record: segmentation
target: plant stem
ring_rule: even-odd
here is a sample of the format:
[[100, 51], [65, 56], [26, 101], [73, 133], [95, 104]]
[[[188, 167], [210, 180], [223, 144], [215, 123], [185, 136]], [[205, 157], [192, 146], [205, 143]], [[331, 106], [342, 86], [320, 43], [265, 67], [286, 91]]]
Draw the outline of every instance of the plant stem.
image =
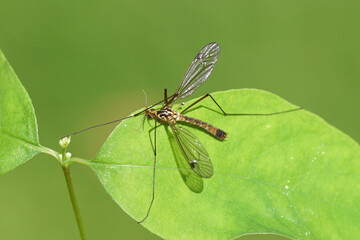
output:
[[42, 146], [39, 147], [41, 152], [52, 156], [60, 162], [61, 165], [61, 159], [59, 157], [59, 153], [49, 148]]
[[66, 166], [62, 166], [63, 171], [65, 176], [67, 185], [71, 200], [73, 208], [76, 218], [79, 230], [81, 237], [82, 240], [86, 240], [87, 239], [86, 236], [83, 223], [80, 214], [79, 207], [78, 207], [76, 199], [74, 190], [70, 173], [70, 169], [68, 165], [64, 165]]

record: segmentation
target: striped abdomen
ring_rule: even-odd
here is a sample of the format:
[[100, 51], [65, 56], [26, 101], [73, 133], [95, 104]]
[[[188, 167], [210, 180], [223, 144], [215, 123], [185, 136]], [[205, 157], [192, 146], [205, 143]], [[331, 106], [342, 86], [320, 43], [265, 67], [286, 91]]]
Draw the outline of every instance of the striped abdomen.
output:
[[223, 140], [226, 138], [227, 134], [223, 131], [205, 122], [198, 119], [193, 118], [189, 117], [183, 115], [178, 113], [177, 121], [180, 121], [195, 125], [200, 127], [204, 129], [219, 139]]

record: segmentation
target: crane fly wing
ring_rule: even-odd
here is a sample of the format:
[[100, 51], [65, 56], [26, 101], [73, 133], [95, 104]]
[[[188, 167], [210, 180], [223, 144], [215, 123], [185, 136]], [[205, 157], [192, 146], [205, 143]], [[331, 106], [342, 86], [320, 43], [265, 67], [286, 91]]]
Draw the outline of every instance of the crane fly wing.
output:
[[178, 143], [174, 134], [171, 134], [171, 132], [167, 130], [167, 133], [170, 144], [175, 160], [177, 167], [182, 178], [186, 186], [192, 191], [196, 193], [199, 193], [203, 191], [203, 179], [192, 170], [192, 169], [185, 158], [183, 152], [180, 147]]
[[217, 43], [213, 42], [208, 44], [204, 47], [199, 52], [194, 59], [187, 70], [175, 94], [175, 98], [173, 100], [186, 97], [192, 94], [208, 77], [212, 71], [220, 52], [220, 48]]
[[199, 176], [205, 178], [210, 178], [213, 174], [213, 167], [208, 154], [206, 150], [197, 138], [189, 131], [181, 127], [177, 127], [175, 124], [170, 124], [171, 129], [173, 130], [174, 136], [179, 147], [183, 155], [181, 155], [195, 173]]

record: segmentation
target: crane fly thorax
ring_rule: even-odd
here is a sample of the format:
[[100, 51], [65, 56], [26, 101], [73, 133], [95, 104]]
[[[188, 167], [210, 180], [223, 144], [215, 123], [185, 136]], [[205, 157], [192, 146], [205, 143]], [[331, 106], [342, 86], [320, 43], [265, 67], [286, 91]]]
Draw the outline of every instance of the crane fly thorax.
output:
[[155, 118], [160, 121], [162, 122], [175, 123], [178, 117], [179, 113], [176, 112], [172, 109], [168, 107], [165, 107], [159, 110], [149, 109], [151, 110], [146, 111], [146, 114], [151, 118]]

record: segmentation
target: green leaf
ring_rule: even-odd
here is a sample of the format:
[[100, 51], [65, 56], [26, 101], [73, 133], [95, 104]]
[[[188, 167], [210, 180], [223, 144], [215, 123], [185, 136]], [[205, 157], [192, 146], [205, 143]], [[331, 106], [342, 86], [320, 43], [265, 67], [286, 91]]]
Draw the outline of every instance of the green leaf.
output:
[[0, 49], [0, 174], [3, 174], [24, 163], [41, 151], [38, 136], [37, 124], [34, 110], [30, 98], [3, 54]]
[[[196, 127], [182, 125], [194, 134], [206, 148], [214, 167], [214, 175], [208, 179], [202, 179], [204, 184], [202, 192], [196, 193], [188, 188], [183, 181], [176, 164], [167, 134], [169, 133], [164, 126], [157, 127], [157, 158], [155, 200], [149, 218], [142, 224], [151, 231], [166, 239], [229, 239], [250, 233], [274, 233], [298, 239], [357, 239], [360, 234], [360, 148], [356, 142], [312, 113], [302, 110], [271, 116], [223, 116], [215, 104], [208, 98], [185, 114], [203, 120], [227, 132], [229, 137], [224, 141], [220, 141]], [[138, 221], [145, 217], [151, 198], [152, 191], [153, 147], [153, 131], [149, 134], [154, 125], [154, 120], [146, 120], [142, 131], [140, 127], [143, 115], [125, 120], [114, 130], [93, 161], [93, 168], [107, 191], [116, 202], [132, 217]], [[212, 94], [227, 113], [269, 113], [292, 109], [297, 107], [275, 95], [261, 90], [244, 89], [219, 92]]]

